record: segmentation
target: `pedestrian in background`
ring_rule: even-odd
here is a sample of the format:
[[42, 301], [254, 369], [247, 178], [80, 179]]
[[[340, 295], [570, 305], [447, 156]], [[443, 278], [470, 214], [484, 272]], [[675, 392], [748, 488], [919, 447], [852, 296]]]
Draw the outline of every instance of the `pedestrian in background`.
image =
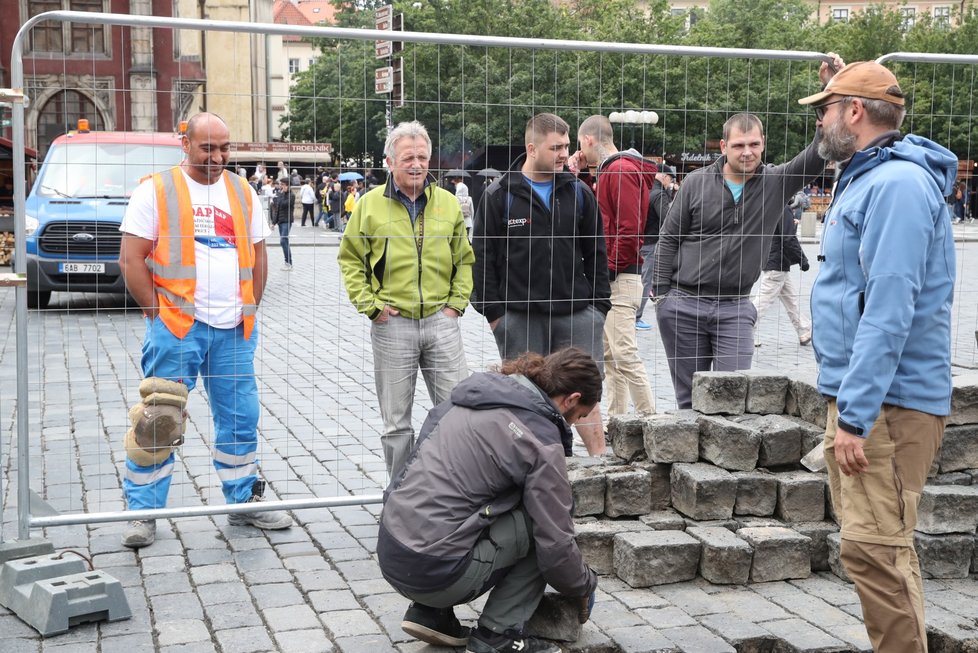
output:
[[302, 205], [302, 211], [300, 223], [302, 227], [306, 227], [306, 219], [308, 215], [311, 225], [315, 227], [315, 214], [316, 194], [311, 179], [307, 177], [300, 189], [300, 201]]
[[455, 187], [455, 194], [461, 209], [469, 240], [471, 241], [472, 227], [473, 227], [474, 207], [473, 202], [469, 194], [467, 185], [460, 181]]
[[655, 182], [650, 193], [650, 199], [643, 239], [643, 243], [640, 252], [643, 260], [642, 269], [642, 280], [643, 284], [642, 299], [636, 315], [636, 330], [641, 331], [651, 330], [652, 326], [643, 320], [644, 310], [649, 298], [652, 287], [655, 251], [659, 236], [659, 230], [671, 204], [674, 194], [674, 184], [676, 176], [675, 168], [663, 164], [655, 175]]
[[283, 250], [284, 262], [282, 270], [291, 271], [293, 267], [289, 236], [294, 219], [295, 197], [289, 188], [288, 178], [277, 182], [278, 187], [271, 201], [271, 218], [273, 226], [277, 226], [280, 238], [280, 244]]
[[796, 236], [797, 224], [794, 217], [795, 213], [790, 204], [785, 208], [780, 232], [776, 233], [772, 240], [770, 254], [761, 275], [756, 298], [754, 302], [757, 313], [757, 324], [755, 324], [755, 348], [760, 346], [758, 326], [762, 316], [775, 300], [780, 299], [798, 336], [800, 345], [808, 345], [811, 341], [811, 323], [802, 313], [800, 295], [790, 272], [792, 265], [799, 265], [802, 272], [809, 271], [809, 262]]

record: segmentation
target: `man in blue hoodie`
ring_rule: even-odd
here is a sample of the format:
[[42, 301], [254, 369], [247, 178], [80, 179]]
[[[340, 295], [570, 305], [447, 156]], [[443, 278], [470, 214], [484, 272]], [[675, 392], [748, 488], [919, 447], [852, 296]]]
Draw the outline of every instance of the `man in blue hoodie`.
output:
[[875, 62], [857, 62], [843, 68], [821, 92], [798, 101], [813, 106], [823, 134], [818, 153], [825, 159], [837, 161], [842, 172], [825, 219], [820, 271], [812, 292], [813, 344], [820, 369], [817, 387], [829, 400], [825, 447], [832, 499], [841, 524], [841, 559], [860, 596], [866, 627], [875, 652], [926, 653], [927, 647], [921, 577], [913, 539], [918, 503], [930, 467], [940, 445], [951, 401], [950, 332], [955, 259], [949, 212], [944, 198], [951, 193], [958, 165], [954, 154], [926, 138], [898, 132], [905, 114], [903, 94], [893, 73]]

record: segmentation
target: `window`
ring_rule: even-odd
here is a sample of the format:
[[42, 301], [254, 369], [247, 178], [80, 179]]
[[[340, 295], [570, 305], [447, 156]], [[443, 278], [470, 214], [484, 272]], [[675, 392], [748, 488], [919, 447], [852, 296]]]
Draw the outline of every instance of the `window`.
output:
[[[91, 25], [54, 21], [46, 21], [36, 26], [31, 32], [30, 47], [32, 52], [73, 53], [94, 53], [105, 54], [107, 49], [105, 28], [101, 25]], [[91, 12], [100, 12], [107, 11], [105, 0], [27, 0], [28, 15], [32, 17], [45, 12], [64, 10]]]
[[916, 9], [912, 7], [902, 7], [900, 10], [903, 18], [902, 23], [902, 29], [907, 30], [911, 29], [915, 23], [915, 15]]
[[934, 25], [940, 27], [949, 27], [950, 23], [950, 17], [951, 13], [950, 6], [942, 6], [938, 7], [934, 7], [933, 9]]
[[849, 8], [832, 8], [832, 17], [833, 21], [844, 22], [848, 22], [849, 18]]
[[299, 72], [300, 68], [299, 58], [289, 58], [288, 62], [288, 66], [289, 74], [295, 74]]
[[45, 150], [54, 138], [70, 130], [75, 129], [79, 118], [88, 118], [92, 130], [101, 130], [105, 128], [102, 118], [95, 105], [88, 96], [73, 90], [65, 90], [55, 94], [45, 104], [38, 117], [37, 132], [37, 142], [40, 148]]

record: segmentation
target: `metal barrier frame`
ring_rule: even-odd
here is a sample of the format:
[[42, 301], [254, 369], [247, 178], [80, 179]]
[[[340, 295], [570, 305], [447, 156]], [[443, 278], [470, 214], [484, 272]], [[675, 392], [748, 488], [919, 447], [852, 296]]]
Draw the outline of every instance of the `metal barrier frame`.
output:
[[[16, 391], [17, 420], [18, 540], [30, 539], [30, 529], [65, 525], [248, 512], [263, 510], [333, 507], [382, 503], [382, 494], [264, 502], [260, 504], [235, 505], [221, 504], [180, 508], [71, 514], [33, 518], [30, 513], [28, 410], [27, 288], [22, 284], [15, 288], [15, 314], [17, 384]], [[22, 25], [13, 41], [11, 57], [11, 88], [23, 101], [14, 101], [12, 114], [13, 170], [23, 170], [25, 165], [24, 84], [23, 53], [30, 30], [43, 20], [118, 26], [183, 29], [370, 41], [391, 39], [390, 31], [348, 28], [291, 26], [275, 24], [69, 11], [53, 11], [34, 16]], [[412, 43], [477, 46], [522, 49], [733, 58], [748, 58], [790, 61], [832, 61], [831, 57], [819, 52], [661, 45], [590, 41], [554, 40], [471, 35], [457, 35], [406, 31], [397, 33], [397, 40]], [[24, 175], [14, 175], [15, 273], [26, 276], [25, 209], [26, 191]], [[3, 543], [3, 488], [0, 474], [0, 544]], [[962, 56], [952, 62], [975, 63], [978, 58]], [[0, 440], [0, 462], [4, 457]]]

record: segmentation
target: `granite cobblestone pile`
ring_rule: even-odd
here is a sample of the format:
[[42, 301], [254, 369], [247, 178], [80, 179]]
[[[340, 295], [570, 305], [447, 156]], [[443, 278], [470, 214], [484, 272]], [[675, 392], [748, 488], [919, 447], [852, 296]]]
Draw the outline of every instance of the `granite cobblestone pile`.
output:
[[[601, 460], [573, 458], [567, 466], [575, 501], [579, 545], [590, 563], [600, 574], [613, 575], [634, 588], [656, 587], [699, 577], [715, 585], [731, 585], [808, 578], [814, 572], [829, 571], [848, 581], [839, 561], [839, 528], [830, 500], [826, 472], [805, 470], [800, 461], [824, 438], [826, 402], [811, 378], [746, 372], [702, 372], [693, 377], [692, 408], [643, 418], [633, 415], [612, 417], [607, 428], [613, 455]], [[978, 569], [978, 376], [955, 377], [952, 414], [941, 450], [920, 501], [916, 542], [924, 578], [963, 579]]]

